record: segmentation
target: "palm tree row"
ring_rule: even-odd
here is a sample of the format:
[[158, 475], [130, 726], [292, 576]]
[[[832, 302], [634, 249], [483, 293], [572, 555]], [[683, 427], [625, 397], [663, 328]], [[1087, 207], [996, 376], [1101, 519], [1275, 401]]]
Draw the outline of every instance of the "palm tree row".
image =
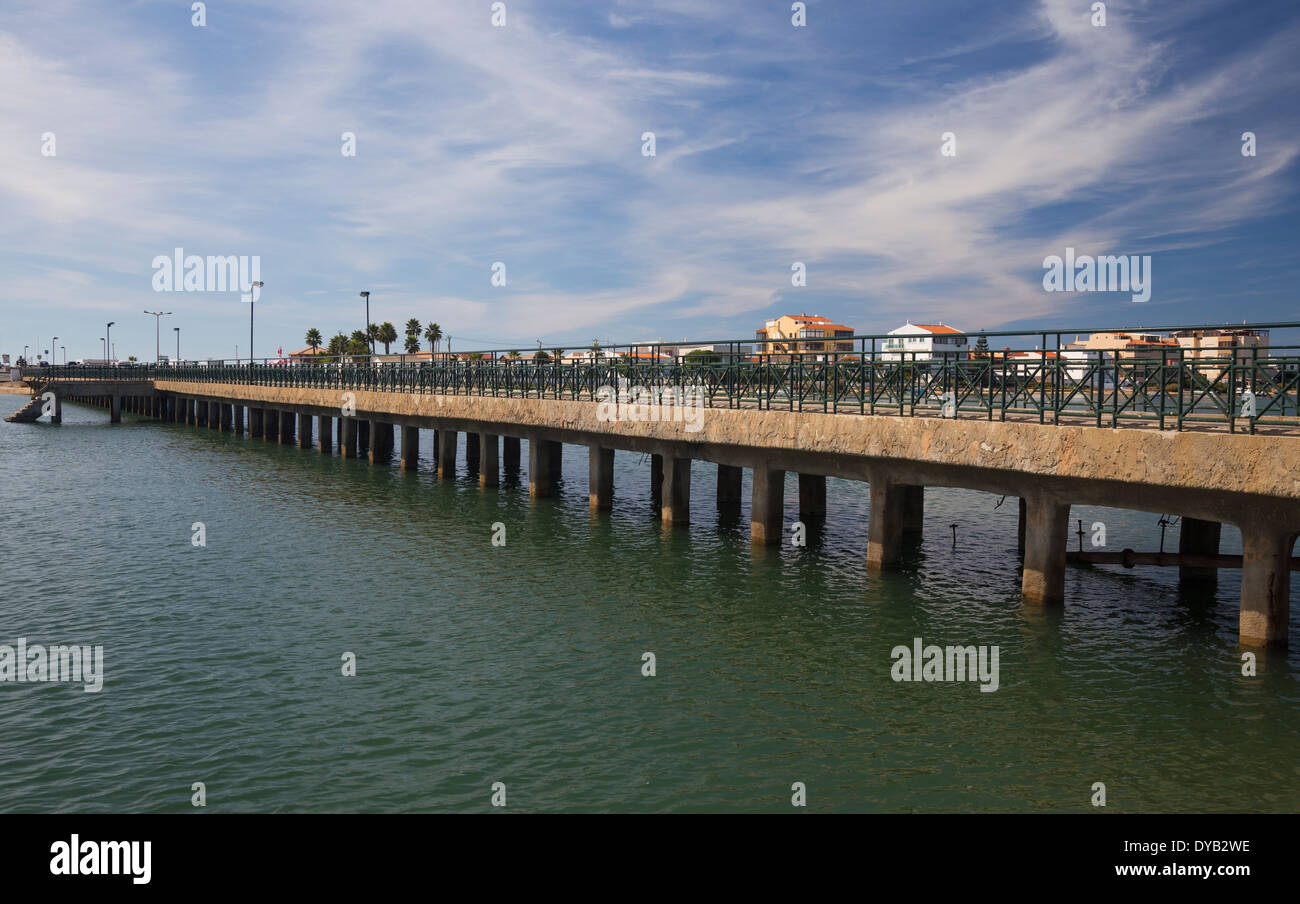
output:
[[[372, 354], [374, 343], [383, 343], [385, 355], [391, 354], [391, 345], [399, 339], [395, 326], [389, 321], [378, 324], [370, 324], [368, 331], [356, 330], [350, 336], [342, 332], [336, 333], [327, 344], [323, 340], [321, 332], [316, 328], [309, 329], [305, 336], [305, 342], [312, 350], [314, 356], [324, 344], [331, 356]], [[404, 349], [407, 354], [419, 353], [421, 337], [429, 341], [431, 352], [435, 352], [443, 337], [443, 333], [439, 324], [431, 322], [425, 327], [416, 317], [406, 321]]]

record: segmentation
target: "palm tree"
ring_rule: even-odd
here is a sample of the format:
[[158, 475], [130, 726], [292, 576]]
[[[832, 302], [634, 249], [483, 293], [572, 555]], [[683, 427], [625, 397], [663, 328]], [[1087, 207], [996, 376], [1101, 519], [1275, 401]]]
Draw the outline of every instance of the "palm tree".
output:
[[310, 328], [305, 335], [305, 342], [312, 350], [314, 355], [323, 343], [322, 336], [319, 330], [315, 328]]
[[404, 349], [407, 354], [414, 354], [418, 353], [419, 349], [422, 326], [421, 322], [415, 318], [411, 318], [406, 322], [404, 331], [405, 337]]
[[519, 359], [521, 356], [519, 350], [510, 350], [507, 356], [512, 359]]
[[331, 356], [339, 356], [346, 354], [349, 340], [347, 336], [342, 332], [338, 332], [333, 336], [329, 342], [327, 350]]
[[377, 328], [375, 338], [385, 345], [385, 355], [390, 354], [391, 344], [398, 340], [398, 335], [394, 326], [391, 322], [385, 322]]
[[439, 324], [435, 322], [430, 322], [424, 332], [424, 338], [430, 342], [430, 346], [431, 352], [435, 351], [443, 336], [442, 330]]
[[370, 354], [374, 354], [374, 344], [379, 341], [380, 324], [376, 323], [372, 323], [368, 325], [367, 331], [363, 335], [363, 339], [368, 342]]
[[365, 355], [370, 352], [370, 348], [367, 338], [366, 333], [360, 330], [356, 330], [350, 335], [347, 346], [347, 354], [355, 356]]

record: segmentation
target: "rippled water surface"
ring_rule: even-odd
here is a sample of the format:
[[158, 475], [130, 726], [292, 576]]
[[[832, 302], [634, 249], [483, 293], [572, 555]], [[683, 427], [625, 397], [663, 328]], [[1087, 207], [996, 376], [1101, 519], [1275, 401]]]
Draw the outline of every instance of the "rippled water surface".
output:
[[[1260, 677], [1243, 678], [1236, 642], [1238, 575], [1227, 571], [1212, 590], [1180, 589], [1175, 569], [1070, 568], [1062, 611], [1037, 615], [1019, 606], [1015, 500], [958, 490], [928, 490], [925, 537], [900, 573], [875, 578], [865, 573], [867, 487], [830, 480], [828, 519], [803, 548], [751, 551], [747, 515], [718, 518], [712, 465], [694, 465], [690, 527], [664, 530], [649, 505], [649, 459], [618, 452], [614, 512], [592, 517], [587, 508], [587, 450], [567, 445], [559, 498], [530, 502], [524, 473], [484, 491], [469, 476], [440, 484], [427, 467], [418, 474], [184, 426], [164, 425], [69, 404], [63, 426], [0, 423], [0, 559], [4, 590], [0, 642], [103, 644], [107, 679], [97, 695], [69, 685], [0, 683], [0, 809], [11, 811], [190, 811], [191, 783], [204, 781], [211, 811], [488, 811], [492, 782], [505, 782], [511, 811], [790, 811], [791, 783], [805, 782], [811, 811], [1088, 811], [1094, 781], [1107, 784], [1108, 811], [1296, 810], [1300, 804], [1300, 650], [1260, 658]], [[894, 683], [890, 650], [919, 636], [927, 643], [998, 645], [1001, 688], [982, 694], [975, 683]], [[1156, 549], [1158, 515], [1076, 507], [1071, 518], [1106, 523], [1108, 548]], [[797, 518], [797, 479], [788, 477], [787, 523]], [[344, 651], [356, 652], [357, 676], [339, 674]], [[641, 676], [643, 652], [656, 653], [657, 676]], [[1237, 531], [1224, 527], [1224, 552], [1240, 551]], [[193, 523], [206, 525], [206, 548], [191, 545]], [[506, 546], [491, 545], [493, 523], [506, 525]], [[1292, 643], [1300, 642], [1294, 585]]]

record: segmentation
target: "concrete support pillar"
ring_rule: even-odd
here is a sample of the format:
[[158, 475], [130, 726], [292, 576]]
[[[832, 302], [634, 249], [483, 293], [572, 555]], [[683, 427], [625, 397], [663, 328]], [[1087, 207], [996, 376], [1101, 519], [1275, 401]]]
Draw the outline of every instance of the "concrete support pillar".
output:
[[785, 471], [759, 466], [752, 469], [751, 504], [751, 544], [756, 545], [780, 545], [782, 538]]
[[358, 448], [358, 456], [368, 455], [372, 439], [371, 430], [371, 424], [369, 420], [361, 419], [357, 421], [358, 438], [357, 436]]
[[222, 421], [222, 404], [215, 402], [209, 402], [207, 406], [208, 410], [208, 425], [210, 429], [217, 430], [221, 430], [223, 426]]
[[664, 467], [663, 456], [656, 454], [651, 454], [651, 503], [653, 508], [662, 509], [662, 492], [664, 477]]
[[1069, 525], [1070, 505], [1045, 497], [1031, 497], [1026, 500], [1027, 508], [1025, 527], [1025, 552], [1022, 583], [1022, 600], [1028, 604], [1056, 604], [1064, 601], [1064, 578]]
[[266, 442], [277, 442], [279, 438], [280, 428], [280, 413], [277, 409], [268, 408], [264, 410], [264, 428], [263, 437]]
[[121, 423], [121, 415], [122, 397], [117, 395], [110, 396], [110, 423]]
[[209, 403], [202, 400], [195, 400], [195, 426], [200, 427], [204, 427], [208, 426], [209, 416]]
[[494, 434], [484, 433], [480, 435], [480, 463], [479, 467], [480, 483], [481, 487], [498, 487], [500, 482], [499, 455], [499, 436]]
[[720, 508], [740, 506], [742, 500], [742, 491], [743, 469], [739, 467], [719, 464], [717, 471], [717, 503]]
[[334, 435], [334, 426], [332, 416], [326, 415], [320, 415], [318, 418], [318, 450], [323, 454], [330, 454]]
[[443, 479], [454, 479], [455, 473], [458, 438], [457, 431], [445, 428], [439, 428], [438, 433], [439, 448], [437, 453], [438, 471], [438, 476]]
[[264, 409], [260, 408], [249, 408], [249, 434], [250, 438], [261, 439], [264, 435]]
[[480, 457], [480, 433], [472, 431], [467, 431], [465, 435], [466, 443], [466, 452], [467, 470], [471, 472], [477, 471], [479, 467]]
[[218, 405], [219, 423], [219, 429], [223, 432], [231, 432], [233, 429], [233, 413], [234, 405], [222, 403]]
[[543, 498], [553, 496], [554, 484], [552, 459], [557, 454], [558, 442], [543, 439], [533, 436], [530, 440], [529, 475], [529, 487], [530, 497]]
[[1249, 523], [1241, 526], [1243, 553], [1243, 563], [1239, 625], [1239, 643], [1244, 646], [1283, 648], [1287, 646], [1290, 596], [1290, 557], [1297, 535], [1272, 523]]
[[281, 411], [279, 414], [279, 444], [284, 445], [289, 445], [293, 443], [295, 431], [295, 414], [291, 411]]
[[[1218, 555], [1220, 549], [1221, 523], [1185, 517], [1180, 521], [1179, 546], [1179, 553], [1186, 555]], [[1179, 580], [1217, 580], [1218, 569], [1211, 567], [1196, 567], [1179, 565]]]
[[336, 422], [335, 426], [336, 432], [336, 444], [341, 450], [343, 445], [344, 417], [339, 417]]
[[673, 524], [689, 524], [691, 462], [690, 458], [667, 457], [665, 461], [663, 490], [661, 496], [661, 518], [664, 523]]
[[552, 451], [549, 457], [550, 477], [552, 482], [557, 481], [562, 478], [563, 452], [563, 444], [560, 442], [554, 442]]
[[244, 434], [245, 426], [245, 406], [236, 404], [233, 408], [233, 414], [232, 429], [235, 434], [241, 436]]
[[356, 459], [358, 455], [358, 422], [355, 418], [345, 417], [339, 418], [342, 435], [340, 446], [340, 455], [346, 459]]
[[516, 473], [520, 470], [521, 454], [521, 441], [519, 437], [503, 437], [503, 468], [508, 473]]
[[370, 447], [368, 451], [368, 459], [371, 464], [383, 463], [391, 461], [394, 445], [394, 424], [372, 421], [370, 425]]
[[1025, 550], [1026, 522], [1027, 514], [1027, 503], [1024, 497], [1018, 498], [1018, 531], [1017, 550], [1019, 555], [1023, 557]]
[[419, 428], [404, 423], [401, 428], [401, 447], [400, 468], [404, 471], [414, 471], [418, 469], [419, 440]]
[[903, 489], [903, 500], [902, 530], [905, 535], [920, 536], [923, 532], [925, 487], [921, 485], [906, 485]]
[[799, 496], [800, 518], [805, 521], [824, 518], [826, 514], [826, 476], [799, 473]]
[[870, 510], [868, 528], [868, 543], [867, 564], [869, 570], [880, 571], [896, 568], [901, 560], [902, 546], [902, 529], [904, 498], [904, 485], [891, 482], [886, 478], [873, 475], [870, 481]]
[[310, 449], [313, 444], [312, 435], [313, 423], [312, 425], [313, 416], [305, 412], [299, 412], [297, 418], [298, 444], [299, 448]]
[[614, 449], [591, 445], [589, 449], [589, 504], [592, 511], [608, 510], [612, 508], [613, 484]]

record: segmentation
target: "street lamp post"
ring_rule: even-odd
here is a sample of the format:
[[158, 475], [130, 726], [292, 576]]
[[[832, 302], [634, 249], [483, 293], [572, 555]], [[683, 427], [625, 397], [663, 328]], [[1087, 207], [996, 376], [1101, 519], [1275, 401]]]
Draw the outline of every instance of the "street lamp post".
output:
[[254, 307], [256, 295], [258, 294], [255, 290], [262, 288], [265, 284], [261, 281], [255, 281], [251, 283], [249, 296], [250, 310], [250, 341], [249, 345], [250, 355], [250, 374], [251, 374], [254, 362], [253, 341], [254, 319]]
[[179, 351], [180, 331], [180, 327], [173, 327], [173, 329], [176, 334], [176, 364], [179, 365], [180, 359]]
[[23, 361], [25, 366], [30, 366], [30, 362], [28, 359], [28, 349], [31, 347], [26, 345], [24, 347]]
[[111, 338], [111, 328], [115, 322], [108, 322], [106, 328], [106, 360], [107, 360], [112, 351]]
[[160, 361], [160, 327], [159, 327], [161, 316], [169, 316], [173, 312], [153, 312], [145, 310], [144, 313], [155, 316], [156, 320], [156, 346], [155, 365], [157, 366]]
[[59, 346], [63, 353], [63, 363], [65, 366], [67, 365], [66, 346]]
[[369, 307], [370, 291], [363, 291], [358, 294], [365, 300], [366, 308], [366, 339], [370, 349], [371, 356], [375, 355], [373, 341], [371, 337]]
[[107, 342], [105, 337], [101, 337], [101, 342], [104, 343], [103, 350], [103, 360], [106, 364], [107, 360]]
[[[53, 352], [57, 347], [56, 343], [59, 337], [55, 336], [51, 340], [51, 348], [50, 353], [52, 358], [54, 358]], [[56, 357], [54, 363], [57, 364], [57, 359]]]

